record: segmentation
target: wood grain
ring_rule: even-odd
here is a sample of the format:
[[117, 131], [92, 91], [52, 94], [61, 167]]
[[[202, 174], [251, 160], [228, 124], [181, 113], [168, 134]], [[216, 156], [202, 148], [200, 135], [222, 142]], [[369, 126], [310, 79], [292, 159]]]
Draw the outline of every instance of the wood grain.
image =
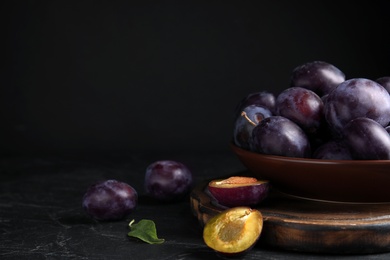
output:
[[[362, 254], [386, 252], [390, 251], [390, 203], [367, 204], [343, 203], [310, 200], [281, 193], [275, 190], [271, 190], [269, 197], [262, 203], [254, 208], [260, 210], [264, 218], [264, 228], [259, 243], [260, 245], [274, 248], [304, 252], [340, 254]], [[207, 183], [203, 183], [193, 189], [190, 200], [192, 212], [202, 227], [212, 217], [225, 209], [224, 207], [215, 202], [207, 191]]]

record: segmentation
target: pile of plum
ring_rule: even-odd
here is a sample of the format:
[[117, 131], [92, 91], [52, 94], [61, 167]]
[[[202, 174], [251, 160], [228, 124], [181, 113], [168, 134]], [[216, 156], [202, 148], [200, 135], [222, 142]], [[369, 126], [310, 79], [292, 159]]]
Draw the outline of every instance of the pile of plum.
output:
[[[88, 215], [96, 220], [105, 221], [119, 220], [124, 218], [131, 214], [136, 208], [138, 204], [138, 193], [136, 189], [129, 184], [125, 182], [112, 179], [99, 181], [91, 185], [88, 188], [82, 199], [82, 206]], [[170, 202], [183, 199], [188, 194], [192, 187], [193, 183], [193, 175], [189, 168], [181, 162], [170, 160], [161, 160], [151, 163], [146, 169], [144, 179], [144, 189], [147, 196], [155, 200], [163, 202]]]
[[307, 158], [337, 160], [390, 160], [390, 76], [381, 77], [377, 79], [357, 78], [346, 79], [345, 74], [338, 68], [332, 64], [322, 61], [311, 61], [298, 66], [292, 71], [290, 86], [276, 95], [266, 90], [249, 94], [238, 104], [235, 113], [233, 136], [233, 142], [237, 146], [250, 151], [263, 154], [302, 158]]

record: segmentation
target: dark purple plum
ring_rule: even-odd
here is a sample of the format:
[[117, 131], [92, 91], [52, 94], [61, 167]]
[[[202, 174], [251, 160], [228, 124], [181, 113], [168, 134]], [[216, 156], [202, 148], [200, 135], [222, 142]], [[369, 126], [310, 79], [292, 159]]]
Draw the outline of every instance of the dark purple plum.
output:
[[239, 115], [244, 108], [250, 105], [255, 105], [267, 108], [268, 109], [273, 113], [274, 112], [275, 104], [275, 95], [272, 93], [268, 91], [261, 91], [253, 93], [252, 93], [243, 98], [236, 107], [235, 116], [236, 117]]
[[277, 96], [276, 103], [276, 114], [287, 118], [291, 120], [297, 124], [307, 133], [315, 133], [321, 127], [324, 122], [323, 103], [322, 99], [314, 92], [308, 89], [300, 87], [292, 87], [284, 90]]
[[375, 80], [375, 81], [381, 85], [390, 93], [390, 76], [383, 76], [385, 77], [381, 77]]
[[342, 134], [343, 132], [344, 139], [349, 148], [354, 159], [367, 160], [390, 160], [390, 136], [383, 126], [374, 120], [364, 117], [359, 117], [361, 118], [356, 118], [347, 123], [343, 129]]
[[313, 154], [313, 158], [315, 159], [336, 160], [353, 160], [353, 158], [348, 147], [345, 143], [341, 141], [332, 140], [323, 144], [316, 149]]
[[115, 180], [105, 180], [92, 185], [89, 187], [82, 200], [82, 207], [93, 219], [104, 221], [125, 219], [136, 207], [138, 202], [138, 195], [136, 191], [133, 187], [126, 183]]
[[322, 61], [312, 61], [303, 64], [294, 68], [291, 78], [290, 87], [301, 87], [306, 88], [315, 92], [320, 96], [330, 93], [334, 88], [345, 80], [345, 75], [340, 69], [333, 65], [329, 63]]
[[255, 105], [249, 105], [243, 109], [243, 110], [240, 114], [236, 119], [234, 123], [233, 139], [235, 144], [240, 147], [244, 149], [251, 150], [250, 146], [251, 142], [251, 138], [253, 129], [257, 124], [265, 118], [270, 117], [272, 114], [270, 110], [266, 108]]
[[335, 133], [340, 133], [345, 124], [346, 124], [353, 119], [360, 117], [366, 117], [374, 120], [384, 127], [388, 125], [390, 121], [390, 96], [384, 87], [372, 80], [361, 78], [356, 78], [347, 80], [342, 83], [328, 95], [324, 107], [325, 117], [328, 123]]
[[390, 125], [388, 126], [386, 126], [385, 129], [390, 135]]
[[293, 157], [298, 157], [307, 158], [311, 156], [311, 148], [309, 140], [305, 132], [294, 122], [282, 116], [271, 116], [263, 120], [253, 129], [252, 133], [253, 149], [257, 152], [263, 154]]
[[161, 160], [153, 163], [148, 166], [146, 170], [144, 183], [144, 187], [147, 194], [151, 197], [157, 200], [164, 201], [168, 201], [179, 200], [183, 198], [189, 192], [192, 187], [193, 181], [193, 177], [192, 173], [187, 166], [179, 162], [171, 160]]
[[321, 99], [325, 105], [328, 95], [328, 94], [321, 96]]

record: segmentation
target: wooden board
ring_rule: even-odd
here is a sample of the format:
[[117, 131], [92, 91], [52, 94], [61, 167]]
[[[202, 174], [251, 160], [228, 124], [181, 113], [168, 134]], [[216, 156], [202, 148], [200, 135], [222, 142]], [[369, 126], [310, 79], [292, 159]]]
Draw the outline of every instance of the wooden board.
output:
[[[364, 254], [386, 252], [390, 252], [390, 203], [366, 204], [351, 204], [310, 200], [291, 196], [272, 190], [267, 199], [255, 208], [261, 211], [264, 218], [264, 224], [262, 233], [258, 243], [262, 246], [302, 252], [341, 254]], [[217, 203], [208, 192], [206, 182], [194, 188], [190, 197], [192, 211], [202, 227], [210, 218], [226, 209]]]

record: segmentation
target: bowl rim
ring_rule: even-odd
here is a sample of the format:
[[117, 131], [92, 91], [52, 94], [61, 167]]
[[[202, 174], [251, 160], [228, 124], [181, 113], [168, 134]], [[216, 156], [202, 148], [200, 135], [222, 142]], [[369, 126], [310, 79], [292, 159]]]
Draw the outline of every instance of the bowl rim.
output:
[[375, 159], [369, 160], [340, 160], [318, 159], [311, 158], [295, 157], [289, 157], [285, 156], [273, 155], [263, 154], [252, 151], [247, 150], [238, 146], [231, 140], [230, 145], [232, 150], [241, 154], [246, 155], [267, 159], [278, 161], [302, 163], [328, 164], [357, 165], [371, 165], [369, 164], [378, 165], [390, 165], [390, 160], [373, 160]]

